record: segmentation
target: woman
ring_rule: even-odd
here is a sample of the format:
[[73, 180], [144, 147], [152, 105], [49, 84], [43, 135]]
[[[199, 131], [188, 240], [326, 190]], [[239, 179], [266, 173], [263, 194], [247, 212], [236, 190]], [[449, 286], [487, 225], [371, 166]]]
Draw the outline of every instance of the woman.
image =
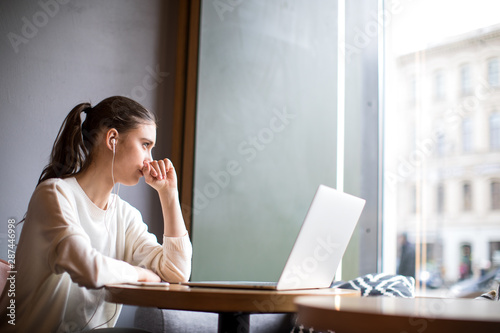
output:
[[[56, 139], [49, 163], [43, 171], [29, 205], [16, 254], [16, 326], [8, 325], [14, 332], [76, 332], [115, 325], [121, 306], [104, 302], [104, 284], [145, 281], [154, 282], [164, 281], [175, 282], [188, 280], [190, 274], [192, 249], [182, 216], [178, 197], [176, 173], [172, 164], [168, 159], [153, 161], [151, 152], [156, 140], [155, 116], [133, 100], [119, 96], [107, 98], [92, 108], [88, 103], [79, 104], [67, 116]], [[136, 185], [141, 177], [158, 192], [162, 208], [164, 224], [163, 245], [159, 245], [154, 235], [149, 234], [139, 212], [112, 192], [115, 184]], [[80, 120], [84, 112], [85, 121]]]

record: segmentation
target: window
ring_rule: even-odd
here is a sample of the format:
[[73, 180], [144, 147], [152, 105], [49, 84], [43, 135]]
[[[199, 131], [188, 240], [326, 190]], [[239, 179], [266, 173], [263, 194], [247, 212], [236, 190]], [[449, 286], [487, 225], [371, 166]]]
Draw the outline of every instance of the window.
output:
[[[318, 185], [324, 184], [366, 199], [366, 207], [358, 223], [358, 229], [350, 244], [352, 255], [346, 252], [341, 278], [350, 279], [377, 269], [378, 202], [377, 191], [379, 182], [378, 156], [378, 38], [370, 33], [370, 41], [358, 49], [357, 25], [372, 22], [371, 14], [378, 9], [376, 1], [364, 4], [366, 14], [359, 11], [360, 3], [331, 1], [311, 2], [296, 2], [292, 5], [283, 5], [282, 1], [221, 1], [232, 4], [223, 8], [208, 0], [201, 3], [193, 182], [193, 275], [194, 279], [236, 279], [277, 280]], [[341, 4], [345, 5], [345, 45], [338, 41], [337, 30]], [[341, 47], [346, 45], [345, 60], [339, 60]], [[338, 116], [345, 105], [345, 117]], [[339, 130], [345, 134], [338, 140]], [[258, 260], [265, 255], [266, 261]]]
[[473, 138], [472, 121], [470, 117], [468, 117], [463, 119], [462, 124], [462, 148], [463, 152], [471, 152], [473, 149]]
[[491, 209], [496, 210], [500, 210], [500, 180], [496, 180], [492, 181], [490, 187], [491, 185]]
[[463, 205], [463, 209], [464, 211], [468, 211], [472, 210], [472, 187], [470, 183], [469, 182], [465, 182], [462, 187]]
[[[490, 260], [486, 242], [500, 242], [500, 181], [500, 110], [488, 110], [489, 106], [498, 104], [498, 91], [490, 86], [498, 86], [500, 56], [494, 52], [500, 49], [500, 2], [491, 0], [479, 3], [470, 0], [457, 2], [443, 1], [384, 0], [386, 9], [397, 3], [402, 9], [384, 28], [384, 129], [384, 175], [402, 170], [396, 187], [383, 187], [385, 210], [383, 214], [384, 236], [384, 272], [397, 271], [397, 235], [407, 234], [416, 247], [417, 280], [422, 281], [423, 276], [435, 276], [441, 285], [431, 287], [442, 289], [443, 294], [461, 279], [479, 278], [480, 269], [491, 270], [484, 263]], [[409, 192], [412, 186], [418, 187], [418, 202], [413, 215], [398, 207], [410, 207]], [[422, 163], [410, 163], [416, 151], [423, 151], [421, 142], [430, 142]], [[427, 282], [417, 287], [417, 295], [436, 295]], [[409, 147], [407, 138], [413, 132], [418, 139], [416, 147]], [[410, 85], [417, 78], [417, 94], [410, 95]], [[500, 249], [491, 254], [500, 263]], [[418, 22], [424, 22], [425, 26], [416, 27]], [[409, 92], [399, 93], [404, 86]], [[443, 26], [443, 17], [448, 18]]]
[[500, 86], [499, 59], [497, 58], [493, 58], [488, 61], [488, 82], [491, 87], [496, 87]]
[[410, 104], [414, 104], [417, 100], [417, 81], [415, 76], [411, 76], [409, 83], [409, 100]]
[[489, 127], [490, 145], [490, 149], [493, 150], [500, 150], [500, 113], [495, 112], [490, 115], [489, 120]]
[[[492, 267], [496, 268], [500, 267], [500, 239], [495, 241], [489, 242], [489, 265]], [[488, 266], [488, 262], [486, 262], [483, 269], [487, 270], [489, 267]]]
[[442, 184], [438, 184], [437, 189], [437, 200], [436, 209], [437, 213], [442, 214], [444, 211], [445, 200], [444, 185]]
[[471, 94], [472, 90], [472, 86], [471, 71], [470, 65], [466, 64], [460, 67], [460, 91], [463, 96]]
[[467, 243], [466, 244], [462, 244], [460, 248], [461, 255], [459, 265], [459, 270], [460, 274], [459, 279], [460, 281], [465, 280], [471, 278], [473, 273], [472, 268], [472, 249], [471, 244]]
[[444, 100], [445, 98], [445, 89], [444, 74], [442, 70], [439, 70], [435, 73], [434, 78], [434, 98], [439, 101], [440, 100]]
[[444, 156], [446, 152], [446, 141], [444, 133], [440, 132], [438, 132], [436, 140], [437, 140], [437, 156], [440, 157]]
[[417, 187], [414, 185], [410, 187], [409, 191], [410, 214], [416, 214], [417, 212], [418, 197], [417, 192]]
[[[197, 279], [230, 279], [277, 280], [317, 186], [321, 183], [332, 187], [336, 186], [336, 153], [337, 58], [336, 21], [332, 22], [328, 18], [336, 18], [337, 2], [323, 2], [320, 7], [304, 3], [294, 10], [282, 7], [278, 1], [253, 1], [241, 2], [229, 11], [222, 11], [210, 1], [202, 1], [196, 119], [193, 214], [193, 277]], [[314, 179], [304, 177], [300, 185], [291, 176], [303, 172], [314, 174]], [[311, 28], [297, 32], [284, 22], [295, 22], [293, 26], [298, 30], [301, 22]], [[264, 261], [255, 261], [267, 253], [273, 253]], [[318, 22], [330, 22], [328, 30]], [[310, 45], [304, 53], [301, 45]], [[263, 240], [258, 246], [256, 239]], [[268, 15], [261, 15], [263, 9]], [[298, 203], [290, 206], [287, 202]]]

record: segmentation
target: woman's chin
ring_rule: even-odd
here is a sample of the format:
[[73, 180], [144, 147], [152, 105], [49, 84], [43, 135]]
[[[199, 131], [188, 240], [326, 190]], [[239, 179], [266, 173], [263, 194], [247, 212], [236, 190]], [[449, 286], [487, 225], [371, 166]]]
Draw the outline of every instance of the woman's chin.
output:
[[119, 182], [122, 184], [126, 186], [133, 186], [137, 185], [142, 177], [135, 177]]

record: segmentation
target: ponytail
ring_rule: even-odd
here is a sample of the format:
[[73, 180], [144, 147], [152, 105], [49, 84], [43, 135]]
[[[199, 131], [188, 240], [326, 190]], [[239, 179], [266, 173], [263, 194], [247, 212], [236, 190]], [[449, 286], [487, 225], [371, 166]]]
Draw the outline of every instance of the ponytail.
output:
[[66, 117], [59, 131], [53, 146], [49, 164], [44, 169], [39, 179], [38, 184], [45, 180], [52, 178], [61, 178], [67, 175], [75, 174], [80, 171], [85, 161], [88, 157], [89, 151], [85, 145], [83, 139], [81, 121], [81, 113], [91, 108], [90, 103], [82, 103], [73, 108]]
[[[37, 185], [48, 179], [55, 178], [63, 178], [71, 176], [83, 171], [89, 166], [92, 160], [93, 152], [99, 134], [104, 129], [108, 129], [115, 128], [120, 134], [137, 127], [142, 123], [156, 123], [156, 119], [153, 113], [146, 109], [138, 103], [126, 97], [118, 96], [113, 96], [102, 101], [93, 108], [90, 103], [82, 103], [73, 108], [66, 117], [60, 129], [53, 146], [49, 164], [44, 169], [41, 174]], [[87, 113], [85, 119], [82, 125], [81, 112]]]

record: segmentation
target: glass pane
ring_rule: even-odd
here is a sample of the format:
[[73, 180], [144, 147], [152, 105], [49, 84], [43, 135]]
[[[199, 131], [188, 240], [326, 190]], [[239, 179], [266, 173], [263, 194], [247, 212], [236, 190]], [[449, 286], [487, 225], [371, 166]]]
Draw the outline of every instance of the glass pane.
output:
[[472, 151], [474, 146], [473, 145], [473, 141], [474, 139], [473, 134], [472, 119], [469, 117], [467, 117], [463, 119], [462, 124], [462, 150], [464, 153]]
[[490, 133], [490, 148], [493, 150], [499, 150], [500, 148], [500, 113], [495, 112], [491, 115], [489, 119]]
[[[385, 17], [385, 86], [384, 201], [384, 271], [412, 274], [417, 278], [417, 294], [471, 297], [494, 288], [493, 277], [500, 268], [500, 121], [498, 113], [500, 98], [498, 60], [500, 56], [500, 2], [493, 0], [461, 1], [443, 0], [385, 0], [384, 5]], [[479, 285], [478, 280], [486, 277], [490, 283]]]
[[490, 86], [497, 87], [500, 85], [500, 75], [499, 60], [498, 58], [494, 58], [489, 60], [488, 65], [488, 82]]
[[444, 75], [442, 70], [438, 70], [436, 73], [434, 78], [435, 82], [434, 81], [435, 85], [434, 92], [436, 101], [437, 100], [441, 100], [445, 98], [445, 93], [446, 89], [444, 79]]
[[460, 80], [461, 94], [464, 95], [469, 95], [472, 91], [471, 70], [469, 63], [464, 65], [463, 64], [460, 70]]
[[334, 187], [336, 171], [337, 1], [301, 2], [265, 1], [202, 1], [200, 40], [194, 186], [193, 235], [193, 279], [256, 280], [277, 281], [317, 187], [321, 183]]

